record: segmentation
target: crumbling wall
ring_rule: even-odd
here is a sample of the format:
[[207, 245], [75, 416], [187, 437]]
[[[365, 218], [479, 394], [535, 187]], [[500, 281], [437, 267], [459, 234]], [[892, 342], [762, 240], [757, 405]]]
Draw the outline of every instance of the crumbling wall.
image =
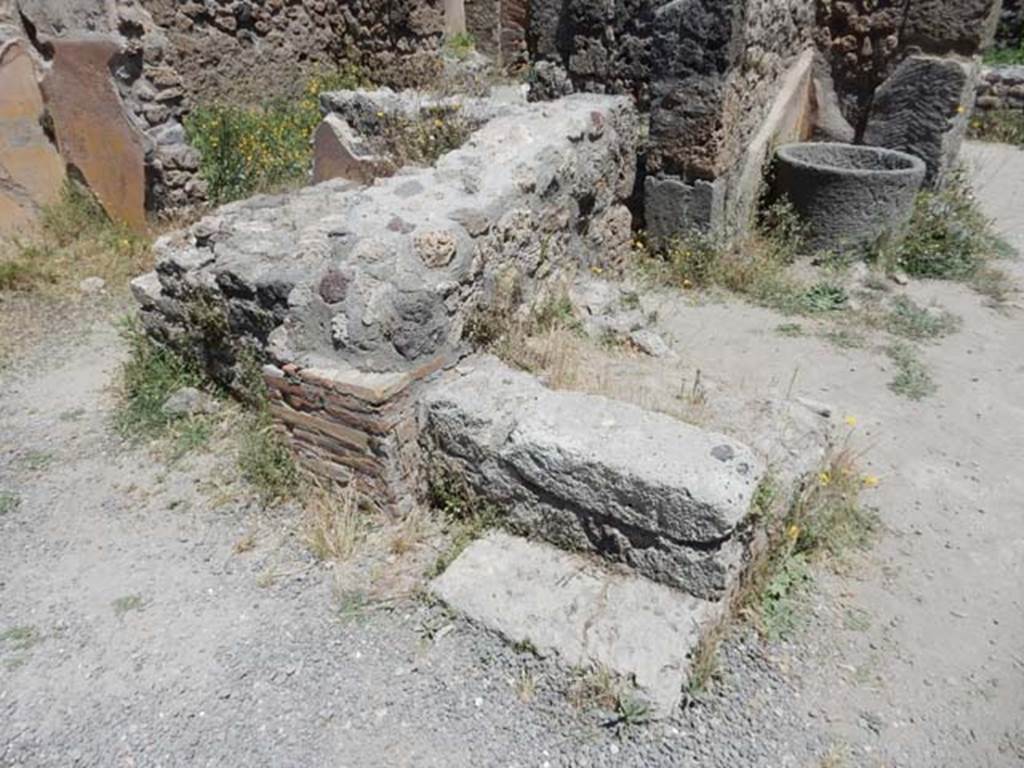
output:
[[979, 111], [985, 112], [992, 111], [1024, 111], [1024, 65], [985, 68], [982, 72], [977, 94], [976, 107]]
[[271, 97], [292, 94], [316, 68], [329, 70], [346, 61], [366, 67], [382, 83], [404, 86], [431, 80], [439, 73], [438, 51], [443, 31], [443, 9], [440, 0], [303, 0], [256, 2], [249, 0], [211, 0], [204, 2], [169, 0], [139, 0], [168, 40], [166, 62], [179, 76], [184, 94], [192, 101], [235, 101], [249, 104]]
[[[636, 159], [636, 114], [627, 99], [579, 94], [557, 103], [521, 107], [483, 126], [463, 147], [443, 157], [433, 168], [410, 169], [367, 188], [336, 179], [283, 196], [263, 196], [225, 206], [189, 229], [159, 240], [157, 270], [132, 283], [146, 328], [156, 338], [202, 361], [213, 375], [228, 386], [240, 386], [245, 360], [253, 357], [274, 362], [270, 385], [280, 393], [281, 421], [298, 453], [330, 464], [329, 476], [366, 469], [373, 477], [404, 478], [408, 441], [391, 433], [358, 439], [371, 410], [396, 429], [409, 411], [399, 399], [424, 375], [456, 360], [465, 350], [477, 315], [492, 305], [516, 310], [542, 299], [579, 269], [609, 266], [626, 258], [631, 244], [631, 214], [624, 204], [633, 190]], [[352, 386], [353, 378], [385, 389], [329, 411], [320, 405], [326, 396]], [[330, 457], [336, 448], [344, 460]]]

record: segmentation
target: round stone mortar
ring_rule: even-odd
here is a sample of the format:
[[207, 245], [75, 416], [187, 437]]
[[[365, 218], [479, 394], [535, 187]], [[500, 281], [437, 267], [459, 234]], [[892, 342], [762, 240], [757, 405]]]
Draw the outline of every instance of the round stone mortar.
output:
[[870, 247], [884, 236], [900, 237], [912, 213], [915, 197], [926, 175], [926, 165], [921, 159], [905, 153], [881, 148], [837, 143], [799, 143], [782, 146], [776, 153], [775, 194], [789, 200], [806, 225], [807, 245], [815, 250], [854, 251]]

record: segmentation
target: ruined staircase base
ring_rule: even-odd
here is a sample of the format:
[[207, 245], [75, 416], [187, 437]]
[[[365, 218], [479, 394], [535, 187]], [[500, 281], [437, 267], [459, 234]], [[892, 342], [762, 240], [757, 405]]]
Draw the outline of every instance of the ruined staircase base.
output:
[[654, 716], [667, 717], [679, 705], [702, 640], [719, 625], [728, 609], [728, 601], [710, 602], [617, 569], [612, 569], [589, 558], [502, 532], [493, 532], [471, 544], [446, 571], [431, 583], [430, 592], [457, 612], [498, 633], [512, 643], [529, 644], [542, 656], [554, 655], [570, 667], [600, 666], [634, 683]]

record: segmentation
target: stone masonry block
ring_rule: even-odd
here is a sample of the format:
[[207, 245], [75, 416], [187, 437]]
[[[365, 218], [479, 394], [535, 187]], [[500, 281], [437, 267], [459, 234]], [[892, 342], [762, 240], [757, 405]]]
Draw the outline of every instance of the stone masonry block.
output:
[[478, 357], [424, 391], [421, 412], [426, 448], [461, 474], [475, 491], [507, 508], [511, 527], [571, 549], [590, 550], [630, 565], [646, 576], [706, 598], [721, 598], [742, 560], [741, 530], [749, 515], [754, 492], [765, 470], [763, 462], [744, 446], [731, 439], [631, 405], [596, 396], [548, 390], [529, 375], [509, 369], [492, 357]]

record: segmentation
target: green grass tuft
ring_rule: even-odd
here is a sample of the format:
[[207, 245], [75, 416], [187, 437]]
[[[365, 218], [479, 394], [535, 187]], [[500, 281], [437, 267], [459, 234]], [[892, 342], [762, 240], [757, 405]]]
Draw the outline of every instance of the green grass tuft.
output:
[[885, 349], [886, 353], [896, 366], [897, 371], [893, 380], [889, 382], [889, 389], [895, 393], [911, 400], [918, 401], [934, 394], [938, 389], [928, 369], [919, 358], [915, 349], [908, 344], [902, 342], [891, 345]]
[[5, 491], [0, 491], [0, 516], [6, 515], [14, 512], [18, 510], [21, 504], [21, 499], [19, 495], [13, 492]]
[[884, 327], [891, 334], [913, 340], [937, 339], [956, 332], [961, 324], [961, 319], [947, 311], [922, 307], [906, 296], [899, 296], [893, 301], [891, 309], [885, 314]]
[[133, 319], [123, 324], [122, 335], [128, 346], [128, 357], [121, 367], [120, 399], [114, 417], [115, 426], [122, 436], [135, 440], [156, 438], [166, 433], [176, 419], [163, 413], [163, 406], [170, 395], [184, 387], [199, 387], [204, 383], [199, 373], [175, 352], [154, 342]]

